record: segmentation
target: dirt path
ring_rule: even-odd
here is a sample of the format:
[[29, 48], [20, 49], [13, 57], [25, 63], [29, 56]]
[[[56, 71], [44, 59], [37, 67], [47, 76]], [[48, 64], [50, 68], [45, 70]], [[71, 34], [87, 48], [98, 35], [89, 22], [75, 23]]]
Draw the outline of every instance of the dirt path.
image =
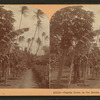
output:
[[0, 85], [0, 88], [39, 88], [38, 83], [37, 85], [36, 77], [32, 71], [32, 69], [27, 69], [29, 70], [26, 70], [22, 76], [22, 77], [19, 78], [14, 80], [7, 80], [7, 85], [6, 86], [4, 85]]
[[38, 86], [35, 79], [35, 75], [33, 74], [31, 69], [27, 70], [24, 74], [23, 79], [22, 77], [22, 81], [19, 87], [20, 88], [38, 88]]

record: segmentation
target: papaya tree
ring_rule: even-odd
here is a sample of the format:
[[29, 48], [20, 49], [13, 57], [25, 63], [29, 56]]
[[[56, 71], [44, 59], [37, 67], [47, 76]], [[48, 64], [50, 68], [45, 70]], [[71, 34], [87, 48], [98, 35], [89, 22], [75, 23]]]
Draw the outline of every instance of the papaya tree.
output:
[[[82, 48], [83, 49], [87, 48], [86, 49], [85, 51], [89, 50], [88, 49], [88, 47], [93, 39], [94, 34], [93, 34], [92, 30], [93, 32], [92, 24], [94, 20], [93, 18], [94, 16], [93, 12], [88, 11], [84, 10], [82, 6], [76, 6], [74, 7], [67, 7], [60, 10], [55, 13], [52, 17], [50, 21], [50, 32], [51, 44], [50, 42], [51, 47], [51, 51], [55, 53], [56, 53], [60, 51], [61, 55], [62, 53], [61, 59], [62, 57], [61, 66], [60, 64], [57, 78], [57, 82], [56, 82], [59, 88], [61, 82], [62, 72], [63, 69], [66, 61], [66, 57], [71, 54], [72, 54], [71, 62], [70, 67], [70, 74], [69, 78], [68, 87], [70, 86], [72, 75], [72, 69], [75, 77], [76, 76], [78, 79], [79, 67], [78, 69], [79, 65], [76, 69], [75, 66], [76, 66], [75, 64], [76, 60], [79, 55], [84, 55], [88, 53], [86, 52], [83, 52]], [[52, 46], [53, 48], [55, 44], [56, 48], [55, 46], [55, 51], [52, 50]], [[74, 79], [75, 83], [78, 80]], [[56, 43], [53, 41], [57, 40], [57, 42]]]

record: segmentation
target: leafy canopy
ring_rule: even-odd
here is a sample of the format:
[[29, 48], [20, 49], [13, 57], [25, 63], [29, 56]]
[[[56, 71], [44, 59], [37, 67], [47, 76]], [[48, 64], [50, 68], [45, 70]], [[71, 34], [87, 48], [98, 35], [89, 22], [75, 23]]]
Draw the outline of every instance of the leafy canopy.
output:
[[92, 24], [94, 21], [93, 16], [94, 18], [93, 12], [87, 11], [86, 11], [81, 7], [83, 6], [77, 6], [79, 7], [75, 6], [77, 7], [67, 7], [60, 10], [55, 13], [52, 17], [50, 23], [50, 27], [51, 43], [51, 51], [54, 48], [57, 50], [58, 48], [57, 49], [55, 47], [59, 47], [60, 44], [60, 48], [64, 49], [68, 48], [73, 45], [75, 45], [80, 42], [84, 44], [84, 41], [86, 45], [87, 41], [92, 40], [94, 35], [92, 31], [93, 31]]

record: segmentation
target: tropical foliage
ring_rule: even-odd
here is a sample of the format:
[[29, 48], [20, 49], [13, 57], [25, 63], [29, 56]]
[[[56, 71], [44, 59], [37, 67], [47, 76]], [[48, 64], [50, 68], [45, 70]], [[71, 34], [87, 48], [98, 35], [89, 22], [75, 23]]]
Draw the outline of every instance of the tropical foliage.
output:
[[[74, 7], [67, 7], [60, 10], [55, 13], [52, 17], [50, 23], [50, 39], [51, 37], [50, 44], [51, 48], [50, 55], [51, 75], [51, 87], [54, 88], [52, 87], [60, 88], [63, 80], [62, 81], [63, 77], [67, 77], [65, 78], [66, 82], [66, 85], [62, 87], [66, 87], [69, 88], [73, 85], [71, 84], [81, 84], [81, 82], [82, 82], [84, 86], [87, 84], [86, 82], [90, 77], [93, 78], [93, 76], [98, 75], [100, 74], [95, 73], [97, 70], [96, 68], [100, 68], [96, 66], [100, 66], [98, 60], [99, 62], [100, 57], [98, 56], [100, 55], [99, 52], [100, 52], [99, 48], [95, 42], [95, 38], [97, 35], [96, 31], [93, 30], [94, 15], [93, 12], [84, 10], [82, 6], [76, 6]], [[57, 72], [57, 73], [55, 80], [57, 81], [52, 80], [53, 74], [53, 72]], [[62, 76], [65, 74], [67, 76]], [[94, 59], [96, 60], [93, 60]], [[93, 72], [94, 70], [94, 73]]]
[[[36, 11], [38, 12], [33, 12], [34, 14], [34, 16], [32, 16], [33, 20], [37, 20], [36, 29], [35, 27], [35, 32], [32, 36], [32, 37], [27, 39], [27, 47], [24, 47], [25, 40], [24, 33], [28, 33], [30, 26], [29, 27], [21, 28], [21, 24], [23, 24], [23, 18], [24, 14], [27, 18], [26, 14], [28, 11], [28, 7], [24, 6], [22, 6], [20, 11], [21, 15], [19, 26], [19, 29], [17, 30], [15, 30], [14, 24], [16, 20], [12, 11], [4, 9], [3, 7], [0, 7], [0, 82], [4, 84], [2, 85], [7, 85], [8, 80], [10, 80], [19, 79], [27, 69], [31, 69], [34, 74], [35, 72], [36, 76], [41, 78], [41, 80], [37, 80], [41, 83], [39, 85], [43, 87], [48, 87], [48, 75], [49, 71], [48, 66], [49, 58], [47, 59], [49, 56], [48, 49], [41, 49], [42, 47], [45, 48], [50, 48], [46, 45], [42, 45], [43, 41], [40, 36], [39, 34], [41, 33], [42, 34], [40, 31], [41, 23], [42, 22], [41, 19], [44, 14], [42, 11], [38, 10]], [[37, 49], [35, 53], [32, 53], [32, 48], [33, 50], [34, 46], [33, 42], [38, 45]], [[41, 55], [39, 55], [38, 52], [42, 50], [44, 53]], [[38, 34], [38, 38], [35, 37], [36, 34]], [[43, 70], [42, 72], [39, 70]], [[34, 28], [34, 25], [33, 26]]]

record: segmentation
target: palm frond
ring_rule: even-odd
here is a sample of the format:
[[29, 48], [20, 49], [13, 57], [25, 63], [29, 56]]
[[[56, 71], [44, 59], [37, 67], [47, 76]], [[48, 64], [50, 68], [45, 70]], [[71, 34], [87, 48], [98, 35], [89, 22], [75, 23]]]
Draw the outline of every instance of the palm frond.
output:
[[24, 36], [20, 36], [19, 38], [19, 42], [25, 41], [23, 40], [25, 39]]
[[43, 38], [46, 34], [44, 31], [42, 34]]
[[28, 7], [24, 6], [22, 6], [21, 11], [22, 14], [25, 14], [26, 12], [27, 9], [28, 11]]
[[47, 41], [48, 37], [48, 36], [46, 36], [45, 38]]
[[38, 19], [45, 17], [44, 16], [44, 14], [39, 8], [36, 13], [33, 9], [33, 11]]
[[[11, 40], [15, 38], [16, 35], [19, 35], [23, 33], [24, 32], [28, 31], [30, 29], [28, 28], [25, 28], [17, 30], [13, 32], [8, 33], [11, 35], [5, 35], [3, 39], [1, 39], [0, 44], [0, 50], [3, 49], [4, 49], [4, 47], [8, 45]], [[12, 38], [11, 36], [12, 34]]]
[[28, 44], [31, 40], [31, 38], [28, 38], [27, 40]]
[[37, 38], [36, 43], [40, 45], [42, 44], [42, 42], [40, 38]]

